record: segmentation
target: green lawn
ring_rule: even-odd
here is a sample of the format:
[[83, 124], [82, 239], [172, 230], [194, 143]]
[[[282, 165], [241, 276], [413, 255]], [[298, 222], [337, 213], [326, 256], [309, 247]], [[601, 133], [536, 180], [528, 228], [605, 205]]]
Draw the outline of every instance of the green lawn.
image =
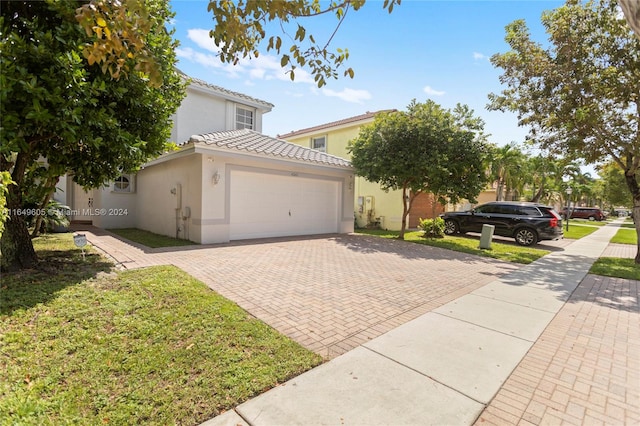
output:
[[[475, 238], [460, 236], [446, 236], [440, 239], [431, 239], [422, 237], [423, 231], [405, 232], [405, 241], [458, 251], [517, 263], [528, 264], [540, 258], [549, 253], [549, 251], [530, 247], [525, 247], [493, 241], [490, 250], [483, 249], [479, 249], [479, 240]], [[371, 230], [365, 229], [358, 229], [356, 232], [369, 235], [373, 235], [385, 238], [395, 238], [399, 235], [398, 231]]]
[[0, 423], [25, 425], [172, 424], [195, 425], [320, 363], [320, 358], [250, 315], [179, 269], [170, 266], [149, 268], [120, 272], [111, 269], [111, 265], [90, 249], [84, 262], [79, 250], [74, 247], [70, 233], [39, 237], [34, 243], [45, 269], [2, 275], [0, 317]]
[[134, 228], [125, 228], [121, 229], [109, 229], [110, 232], [132, 241], [143, 245], [152, 248], [181, 246], [194, 245], [195, 243], [187, 240], [179, 239], [157, 234], [147, 231]]
[[563, 226], [564, 232], [564, 238], [571, 239], [579, 239], [594, 232], [600, 228], [594, 226], [590, 226], [584, 223], [576, 223], [572, 220], [569, 225], [569, 230], [567, 231], [565, 226]]
[[637, 245], [637, 233], [635, 229], [625, 228], [620, 228], [614, 236], [610, 241], [612, 243], [626, 244]]
[[590, 272], [592, 274], [621, 278], [625, 279], [640, 280], [640, 266], [635, 264], [634, 259], [628, 259], [606, 257], [600, 258], [592, 265]]
[[[588, 225], [600, 227], [606, 225], [610, 222], [606, 220], [600, 221], [590, 221], [586, 219], [571, 219], [569, 223], [570, 227], [575, 224], [578, 225]], [[563, 221], [563, 226], [565, 223], [565, 221]]]

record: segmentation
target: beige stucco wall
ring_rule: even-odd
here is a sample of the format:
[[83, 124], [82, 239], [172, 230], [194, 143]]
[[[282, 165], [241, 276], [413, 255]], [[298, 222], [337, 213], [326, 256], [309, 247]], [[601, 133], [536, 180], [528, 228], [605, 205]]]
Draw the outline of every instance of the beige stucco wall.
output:
[[137, 208], [136, 193], [135, 176], [131, 175], [133, 181], [133, 192], [127, 193], [113, 192], [113, 183], [109, 186], [104, 187], [101, 189], [94, 190], [94, 206], [97, 211], [92, 220], [94, 225], [105, 229], [116, 228], [132, 228], [136, 226], [136, 212]]
[[[202, 186], [202, 156], [197, 154], [190, 155], [146, 167], [137, 174], [137, 206], [136, 227], [159, 234], [189, 240], [200, 243], [200, 226], [196, 223], [202, 216], [202, 200], [200, 195]], [[182, 219], [186, 206], [191, 210], [190, 218]]]
[[194, 134], [207, 133], [214, 131], [226, 130], [226, 102], [222, 99], [214, 98], [201, 92], [188, 88], [187, 95], [174, 115], [172, 133], [171, 138], [173, 142], [179, 143], [188, 140], [190, 136]]
[[342, 217], [339, 224], [339, 233], [353, 232], [354, 190], [353, 172], [349, 170], [318, 167], [305, 163], [295, 163], [241, 155], [227, 154], [199, 149], [181, 158], [174, 158], [148, 166], [138, 174], [137, 227], [156, 233], [176, 237], [176, 195], [171, 194], [171, 190], [179, 183], [182, 189], [182, 207], [189, 206], [191, 210], [191, 217], [186, 219], [178, 218], [179, 237], [204, 244], [229, 242], [230, 230], [229, 201], [230, 174], [233, 170], [249, 168], [262, 173], [291, 174], [302, 177], [329, 179], [338, 181], [340, 185]]
[[187, 89], [187, 95], [174, 115], [171, 140], [177, 143], [186, 142], [193, 134], [202, 134], [227, 130], [235, 130], [236, 106], [254, 111], [254, 131], [262, 132], [262, 111], [254, 107], [226, 100], [190, 85]]

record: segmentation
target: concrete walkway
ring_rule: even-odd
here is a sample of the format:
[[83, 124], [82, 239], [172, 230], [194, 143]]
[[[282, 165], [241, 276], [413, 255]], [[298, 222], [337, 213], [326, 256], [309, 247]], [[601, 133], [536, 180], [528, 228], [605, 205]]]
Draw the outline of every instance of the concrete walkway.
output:
[[606, 249], [620, 223], [605, 226], [565, 248], [479, 288], [386, 333], [209, 421], [205, 425], [343, 425], [427, 425], [516, 424], [595, 424], [640, 424], [640, 318], [637, 282], [586, 276], [590, 266]]

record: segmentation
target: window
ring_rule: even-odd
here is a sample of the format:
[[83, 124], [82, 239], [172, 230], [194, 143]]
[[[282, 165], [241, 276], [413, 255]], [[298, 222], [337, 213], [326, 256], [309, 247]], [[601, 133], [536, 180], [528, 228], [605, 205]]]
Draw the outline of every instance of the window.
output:
[[484, 214], [488, 214], [499, 213], [499, 206], [498, 206], [491, 204], [485, 204], [487, 205], [480, 206], [475, 209], [476, 214], [477, 213]]
[[131, 177], [128, 175], [120, 175], [114, 182], [114, 189], [113, 187], [114, 192], [128, 192], [126, 193], [132, 192], [132, 186]]
[[251, 110], [239, 107], [236, 107], [236, 129], [254, 129], [254, 112]]
[[519, 215], [530, 216], [541, 216], [540, 212], [536, 207], [532, 206], [520, 206], [519, 209], [518, 213]]
[[326, 138], [327, 137], [323, 136], [322, 137], [318, 137], [314, 138], [311, 139], [311, 148], [322, 152], [326, 152]]

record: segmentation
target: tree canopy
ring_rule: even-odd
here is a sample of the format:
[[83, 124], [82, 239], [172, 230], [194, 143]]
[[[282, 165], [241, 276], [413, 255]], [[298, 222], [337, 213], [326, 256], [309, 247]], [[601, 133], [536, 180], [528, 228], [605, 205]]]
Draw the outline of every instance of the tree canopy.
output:
[[488, 148], [483, 130], [484, 123], [481, 119], [473, 116], [473, 111], [466, 106], [459, 105], [452, 110], [446, 110], [429, 99], [424, 103], [411, 102], [406, 111], [395, 111], [378, 114], [372, 124], [362, 127], [357, 138], [351, 141], [348, 148], [357, 174], [372, 182], [378, 182], [384, 190], [402, 190], [403, 217], [400, 238], [404, 236], [406, 218], [414, 198], [424, 191], [432, 192], [441, 203], [457, 201], [462, 198], [474, 200], [486, 184], [485, 161]]
[[64, 0], [40, 2], [3, 2], [0, 17], [1, 44], [0, 107], [2, 122], [0, 137], [0, 172], [7, 171], [15, 183], [8, 187], [7, 204], [10, 215], [0, 241], [3, 255], [2, 260], [4, 268], [32, 267], [36, 259], [22, 213], [24, 195], [28, 189], [25, 180], [27, 172], [40, 166], [37, 160], [46, 159], [46, 173], [41, 174], [40, 182], [57, 182], [56, 178], [66, 173], [73, 175], [74, 181], [86, 188], [97, 188], [125, 171], [134, 171], [145, 162], [165, 151], [171, 127], [171, 117], [184, 97], [184, 84], [174, 67], [176, 62], [174, 51], [176, 45], [163, 23], [172, 16], [164, 1], [147, 2], [147, 6], [156, 19], [146, 35], [145, 46], [159, 68], [162, 81], [158, 86], [150, 84], [149, 75], [133, 66], [127, 75], [115, 80], [97, 64], [90, 65], [83, 56], [83, 47], [94, 39], [77, 24], [76, 15], [79, 1]]
[[[499, 80], [508, 87], [499, 94], [490, 94], [490, 109], [517, 112], [520, 125], [530, 126], [530, 139], [538, 146], [556, 155], [584, 159], [588, 164], [611, 159], [623, 170], [629, 191], [633, 198], [635, 215], [640, 219], [640, 190], [636, 178], [640, 163], [640, 39], [636, 37], [620, 13], [616, 2], [611, 0], [591, 1], [568, 0], [566, 5], [542, 15], [542, 22], [549, 37], [549, 48], [532, 40], [526, 23], [520, 19], [506, 26], [506, 40], [512, 50], [492, 56], [491, 62], [504, 71]], [[636, 220], [637, 230], [640, 235], [640, 220]], [[640, 250], [635, 262], [640, 263]]]
[[632, 207], [633, 204], [632, 199], [627, 187], [623, 171], [614, 162], [609, 162], [598, 167], [598, 174], [599, 174], [602, 187], [602, 194], [611, 207]]
[[[315, 0], [238, 0], [213, 0], [208, 3], [207, 10], [211, 12], [214, 24], [209, 33], [219, 51], [218, 55], [221, 62], [235, 64], [242, 58], [257, 58], [262, 50], [273, 51], [280, 56], [280, 64], [294, 81], [297, 69], [305, 69], [312, 75], [318, 87], [324, 86], [329, 78], [338, 78], [341, 69], [343, 76], [354, 77], [354, 69], [345, 66], [350, 53], [347, 48], [330, 48], [331, 42], [351, 11], [356, 12], [365, 5], [366, 0], [333, 0], [326, 2]], [[117, 2], [93, 0], [78, 9], [77, 18], [85, 31], [94, 38], [83, 46], [83, 53], [90, 63], [98, 63], [107, 71], [116, 76], [131, 69], [130, 60], [136, 58], [135, 69], [142, 69], [151, 75], [153, 83], [159, 78], [159, 72], [146, 46], [144, 36], [150, 27], [163, 21], [149, 11], [145, 3], [138, 0], [124, 0]], [[336, 26], [326, 39], [320, 39], [308, 30], [304, 20], [322, 15], [333, 15], [336, 19]], [[391, 13], [396, 5], [400, 5], [401, 0], [384, 0], [381, 7]]]

